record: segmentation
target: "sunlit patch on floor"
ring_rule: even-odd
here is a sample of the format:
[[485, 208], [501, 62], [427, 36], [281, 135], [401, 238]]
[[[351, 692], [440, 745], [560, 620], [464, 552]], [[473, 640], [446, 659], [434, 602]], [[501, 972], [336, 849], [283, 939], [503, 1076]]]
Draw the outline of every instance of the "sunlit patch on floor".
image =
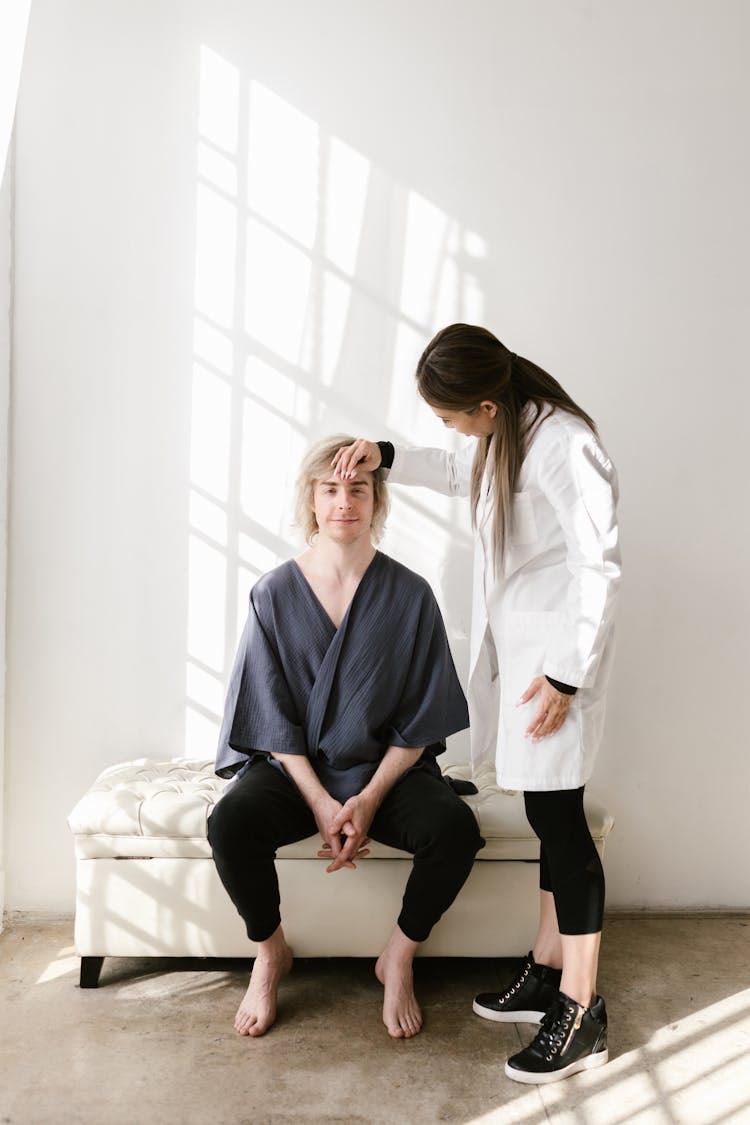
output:
[[58, 954], [57, 958], [49, 963], [37, 979], [35, 984], [43, 984], [71, 973], [78, 973], [80, 961], [76, 954], [73, 946], [63, 948]]

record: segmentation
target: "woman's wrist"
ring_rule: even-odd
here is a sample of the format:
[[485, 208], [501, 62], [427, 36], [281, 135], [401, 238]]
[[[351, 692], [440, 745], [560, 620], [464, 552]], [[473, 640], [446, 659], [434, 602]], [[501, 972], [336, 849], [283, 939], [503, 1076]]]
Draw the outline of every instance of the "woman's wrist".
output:
[[380, 467], [384, 469], [390, 469], [393, 464], [395, 453], [394, 445], [388, 441], [380, 441], [375, 443], [380, 450], [381, 458], [381, 463]]
[[545, 677], [549, 684], [559, 692], [566, 695], [574, 695], [578, 691], [577, 687], [565, 684], [552, 678], [546, 674]]

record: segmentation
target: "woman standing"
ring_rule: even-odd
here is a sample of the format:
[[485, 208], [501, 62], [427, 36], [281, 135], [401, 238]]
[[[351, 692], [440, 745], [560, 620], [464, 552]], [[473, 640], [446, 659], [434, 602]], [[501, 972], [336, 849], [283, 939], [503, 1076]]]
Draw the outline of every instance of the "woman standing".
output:
[[338, 451], [333, 465], [344, 480], [361, 469], [390, 468], [389, 482], [428, 486], [446, 494], [470, 496], [476, 541], [469, 689], [473, 769], [494, 758], [500, 787], [523, 790], [527, 816], [540, 841], [540, 924], [534, 947], [505, 991], [477, 995], [473, 1011], [491, 1021], [542, 1023], [533, 1043], [506, 1062], [506, 1075], [519, 1082], [546, 1083], [607, 1062], [607, 1017], [603, 998], [596, 994], [596, 980], [604, 901], [604, 875], [583, 811], [583, 789], [591, 774], [601, 738], [613, 642], [612, 618], [620, 571], [616, 514], [616, 473], [598, 438], [594, 423], [551, 376], [529, 360], [513, 354], [487, 329], [457, 323], [440, 331], [425, 349], [416, 371], [419, 393], [446, 426], [478, 440], [471, 463], [460, 454], [360, 440]]

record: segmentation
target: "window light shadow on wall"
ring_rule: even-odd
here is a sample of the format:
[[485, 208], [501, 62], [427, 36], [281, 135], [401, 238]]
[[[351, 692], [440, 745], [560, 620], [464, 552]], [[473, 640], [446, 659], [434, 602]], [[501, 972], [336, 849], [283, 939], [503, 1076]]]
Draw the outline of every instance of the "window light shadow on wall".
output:
[[[482, 239], [415, 192], [395, 182], [365, 157], [268, 87], [241, 73], [237, 66], [206, 46], [201, 49], [197, 163], [194, 349], [192, 392], [186, 753], [203, 758], [213, 754], [223, 706], [224, 689], [253, 581], [300, 548], [288, 527], [296, 468], [304, 449], [320, 435], [342, 431], [425, 444], [445, 444], [437, 423], [418, 401], [412, 376], [416, 359], [437, 327], [455, 320], [483, 321], [483, 296], [477, 277], [486, 249]], [[444, 605], [455, 648], [465, 640], [467, 607], [455, 609], [440, 596], [445, 577], [469, 552], [468, 522], [452, 500], [418, 491], [395, 498], [385, 548], [427, 575]]]

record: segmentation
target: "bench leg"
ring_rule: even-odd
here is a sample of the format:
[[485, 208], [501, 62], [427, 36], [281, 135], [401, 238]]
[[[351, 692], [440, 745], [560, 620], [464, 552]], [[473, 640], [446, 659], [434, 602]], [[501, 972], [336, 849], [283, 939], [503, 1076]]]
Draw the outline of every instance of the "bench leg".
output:
[[80, 975], [80, 988], [97, 988], [100, 974], [104, 960], [104, 956], [81, 956]]

